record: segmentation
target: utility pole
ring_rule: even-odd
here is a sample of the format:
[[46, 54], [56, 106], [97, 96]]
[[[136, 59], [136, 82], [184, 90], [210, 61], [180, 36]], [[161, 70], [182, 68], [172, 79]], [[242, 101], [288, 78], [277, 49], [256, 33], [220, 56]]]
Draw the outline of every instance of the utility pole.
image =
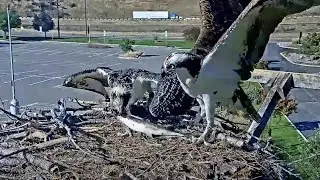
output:
[[84, 3], [85, 7], [85, 26], [86, 32], [86, 36], [88, 36], [88, 29], [87, 16], [87, 0], [84, 0], [85, 5]]
[[12, 99], [10, 103], [10, 110], [11, 114], [15, 115], [19, 114], [19, 102], [16, 100], [15, 95], [15, 90], [14, 73], [14, 67], [13, 60], [12, 45], [11, 32], [10, 21], [9, 6], [11, 5], [8, 5], [7, 8], [7, 24], [9, 36], [10, 57], [11, 67], [11, 81], [12, 95]]
[[59, 15], [59, 0], [56, 1], [57, 11], [57, 23], [58, 37], [60, 40], [60, 25], [59, 18], [60, 20]]

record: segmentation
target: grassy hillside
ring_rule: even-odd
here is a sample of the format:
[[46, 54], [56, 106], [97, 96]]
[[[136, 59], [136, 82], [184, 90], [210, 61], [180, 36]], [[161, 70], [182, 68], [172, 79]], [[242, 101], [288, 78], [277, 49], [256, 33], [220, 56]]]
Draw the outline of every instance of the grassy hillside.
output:
[[[132, 18], [132, 10], [168, 10], [166, 11], [174, 12], [183, 17], [198, 16], [199, 14], [198, 0], [87, 0], [88, 18]], [[61, 13], [59, 14], [65, 13], [65, 16], [80, 18], [84, 17], [84, 0], [59, 0], [61, 7], [59, 8]], [[31, 16], [31, 9], [36, 9], [35, 4], [40, 2], [41, 0], [14, 0], [11, 3], [21, 16]], [[52, 2], [51, 7], [50, 6], [52, 12], [56, 12], [55, 0], [42, 0], [46, 2]], [[1, 0], [0, 4], [0, 8], [3, 9], [11, 0]]]
[[[199, 16], [198, 0], [87, 0], [88, 18], [132, 18], [132, 10], [165, 10], [176, 13], [179, 15], [184, 17]], [[39, 10], [39, 7], [36, 7], [36, 4], [40, 2], [47, 2], [50, 7], [49, 8], [53, 16], [56, 16], [57, 12], [56, 7], [56, 0], [0, 0], [0, 8], [3, 10], [10, 1], [14, 9], [22, 16], [32, 16], [33, 12]], [[84, 17], [84, 0], [59, 0], [59, 4], [61, 5], [59, 9], [60, 14], [64, 14], [65, 17], [82, 18]], [[306, 15], [320, 15], [320, 7], [316, 7], [302, 13]]]

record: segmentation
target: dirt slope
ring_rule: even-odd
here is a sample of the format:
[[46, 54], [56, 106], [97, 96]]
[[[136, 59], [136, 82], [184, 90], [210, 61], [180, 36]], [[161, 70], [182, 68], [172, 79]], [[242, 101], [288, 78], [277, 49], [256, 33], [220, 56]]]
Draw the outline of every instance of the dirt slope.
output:
[[[199, 13], [198, 0], [87, 0], [88, 16], [90, 18], [132, 18], [132, 10], [166, 10], [172, 12], [174, 12], [183, 17], [198, 16]], [[59, 0], [61, 6], [60, 11], [63, 11], [68, 16], [76, 18], [84, 17], [84, 0]], [[30, 10], [33, 5], [34, 4], [41, 1], [41, 0], [13, 0], [12, 3], [21, 16], [31, 16]], [[1, 0], [0, 4], [0, 8], [3, 9], [10, 0]], [[46, 2], [52, 2], [52, 11], [56, 11], [55, 4], [55, 0], [42, 0]]]

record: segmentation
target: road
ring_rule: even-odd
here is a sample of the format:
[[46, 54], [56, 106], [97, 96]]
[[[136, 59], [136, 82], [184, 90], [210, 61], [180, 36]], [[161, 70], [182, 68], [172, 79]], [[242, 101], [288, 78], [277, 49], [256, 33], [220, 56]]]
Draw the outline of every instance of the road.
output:
[[320, 71], [320, 67], [307, 67], [293, 64], [289, 62], [280, 55], [281, 52], [285, 51], [285, 49], [281, 48], [277, 45], [277, 42], [272, 42], [267, 45], [264, 55], [262, 58], [263, 59], [280, 61], [281, 71], [293, 72], [308, 73], [319, 73]]
[[[64, 78], [73, 73], [86, 69], [94, 68], [98, 66], [109, 66], [115, 69], [121, 69], [131, 67], [145, 69], [156, 72], [160, 72], [160, 68], [164, 58], [172, 52], [177, 51], [173, 48], [161, 47], [136, 47], [145, 52], [147, 56], [137, 60], [129, 60], [119, 59], [118, 56], [121, 52], [119, 48], [100, 49], [88, 48], [86, 46], [73, 43], [41, 42], [26, 42], [20, 41], [13, 44], [16, 87], [16, 94], [21, 106], [45, 107], [46, 105], [51, 106], [57, 102], [57, 100], [63, 97], [76, 97], [85, 100], [100, 100], [102, 96], [86, 91], [61, 87]], [[290, 119], [307, 138], [314, 134], [314, 129], [317, 128], [320, 121], [320, 90], [296, 89], [292, 90], [290, 94], [299, 102], [298, 107], [298, 112], [289, 116]], [[11, 94], [10, 77], [9, 44], [0, 42], [0, 92], [0, 96], [7, 105], [12, 98]], [[281, 61], [284, 65], [284, 70], [289, 71], [315, 73], [320, 71], [318, 68], [302, 67], [291, 64], [281, 57], [279, 53], [282, 50], [277, 47], [275, 43], [269, 43], [264, 58], [270, 60], [276, 60]]]
[[[311, 136], [316, 132], [315, 130], [320, 128], [320, 90], [295, 88], [291, 90], [289, 95], [298, 101], [297, 112], [288, 116], [291, 121], [303, 135], [307, 138]], [[273, 43], [269, 43], [266, 49], [264, 54], [263, 59], [280, 61], [281, 67], [281, 71], [293, 72], [308, 73], [320, 73], [320, 67], [310, 67], [295, 65], [289, 62], [284, 58], [279, 53], [285, 51], [285, 49], [279, 47], [276, 42]]]

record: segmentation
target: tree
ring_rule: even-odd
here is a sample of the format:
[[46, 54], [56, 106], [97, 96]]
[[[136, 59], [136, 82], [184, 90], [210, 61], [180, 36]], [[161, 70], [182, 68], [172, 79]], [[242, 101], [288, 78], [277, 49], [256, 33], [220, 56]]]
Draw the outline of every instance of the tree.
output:
[[44, 10], [42, 10], [39, 15], [35, 15], [34, 17], [33, 24], [33, 28], [36, 30], [40, 31], [40, 25], [42, 28], [42, 32], [44, 32], [45, 33], [45, 37], [47, 37], [47, 32], [53, 29], [54, 27], [55, 26], [53, 21], [50, 15]]
[[[0, 12], [0, 28], [4, 33], [4, 38], [8, 37], [7, 36], [8, 28], [7, 13], [3, 12]], [[21, 20], [17, 14], [13, 12], [9, 12], [10, 23], [10, 27], [13, 28], [19, 28], [21, 25]]]

